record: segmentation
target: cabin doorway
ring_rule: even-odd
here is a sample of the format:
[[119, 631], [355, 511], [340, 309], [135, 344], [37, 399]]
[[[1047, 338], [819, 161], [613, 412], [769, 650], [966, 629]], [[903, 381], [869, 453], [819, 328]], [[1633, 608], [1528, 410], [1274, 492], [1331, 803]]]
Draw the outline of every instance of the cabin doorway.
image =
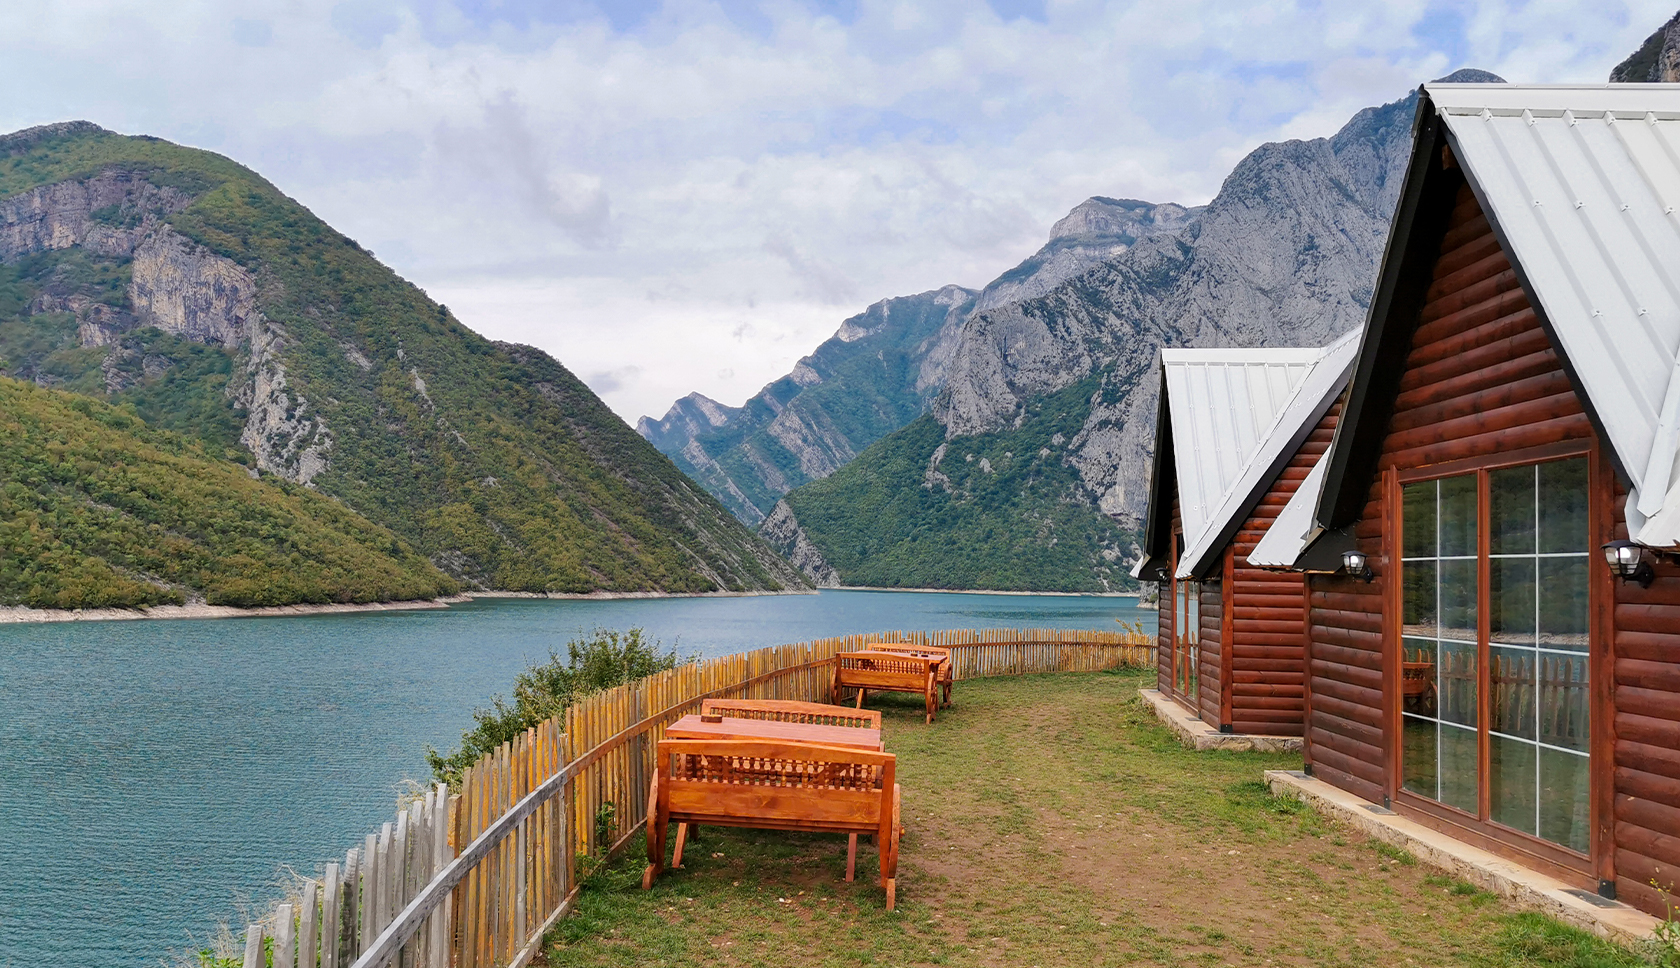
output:
[[1585, 454], [1523, 464], [1486, 466], [1432, 479], [1415, 472], [1402, 475], [1397, 512], [1401, 562], [1400, 663], [1401, 791], [1448, 808], [1501, 840], [1539, 840], [1585, 859], [1591, 848], [1590, 568], [1589, 459]]

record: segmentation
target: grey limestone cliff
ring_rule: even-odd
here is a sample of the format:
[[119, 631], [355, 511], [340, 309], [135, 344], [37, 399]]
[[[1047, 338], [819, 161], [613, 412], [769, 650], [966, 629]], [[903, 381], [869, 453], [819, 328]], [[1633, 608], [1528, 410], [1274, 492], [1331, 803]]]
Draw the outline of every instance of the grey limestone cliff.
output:
[[[77, 248], [122, 261], [127, 270], [126, 305], [119, 308], [74, 291], [58, 292], [48, 286], [29, 307], [35, 312], [68, 312], [76, 317], [81, 346], [106, 348], [113, 363], [136, 352], [124, 345], [123, 335], [148, 327], [198, 343], [220, 346], [241, 356], [241, 378], [229, 383], [230, 402], [247, 415], [240, 439], [251, 451], [259, 468], [304, 485], [325, 469], [332, 436], [304, 398], [289, 391], [282, 356], [285, 335], [256, 309], [257, 282], [247, 269], [182, 237], [163, 220], [193, 202], [190, 194], [154, 183], [141, 172], [116, 169], [85, 178], [44, 185], [0, 201], [0, 264], [33, 255]], [[120, 366], [105, 367], [107, 389], [121, 389], [125, 377]], [[36, 382], [51, 384], [50, 374], [41, 373]]]
[[778, 501], [759, 529], [760, 536], [772, 547], [779, 551], [817, 587], [839, 587], [841, 583], [839, 572], [832, 567], [799, 525], [794, 513], [786, 501]]

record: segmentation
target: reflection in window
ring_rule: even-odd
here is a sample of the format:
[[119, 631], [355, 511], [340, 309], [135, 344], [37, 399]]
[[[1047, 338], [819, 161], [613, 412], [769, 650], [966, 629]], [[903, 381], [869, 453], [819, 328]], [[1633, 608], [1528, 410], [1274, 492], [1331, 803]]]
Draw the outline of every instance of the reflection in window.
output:
[[1402, 786], [1409, 791], [1473, 812], [1478, 810], [1479, 774], [1479, 693], [1476, 577], [1478, 548], [1475, 474], [1405, 485], [1403, 492], [1402, 585], [1403, 589], [1402, 670]]
[[[1480, 736], [1486, 732], [1489, 818], [1503, 825], [1586, 853], [1589, 847], [1589, 693], [1587, 460], [1571, 459], [1487, 471], [1487, 600], [1478, 599], [1477, 473], [1405, 485], [1402, 492], [1402, 787], [1407, 790], [1469, 811], [1478, 811]], [[1485, 689], [1489, 721], [1480, 722], [1478, 701]], [[1478, 618], [1486, 614], [1486, 644], [1479, 641]]]

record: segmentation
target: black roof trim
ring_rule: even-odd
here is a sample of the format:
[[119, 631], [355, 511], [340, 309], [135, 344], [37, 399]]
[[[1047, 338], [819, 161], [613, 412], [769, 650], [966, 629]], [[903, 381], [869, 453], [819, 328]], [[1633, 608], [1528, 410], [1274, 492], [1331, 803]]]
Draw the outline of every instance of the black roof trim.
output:
[[1361, 517], [1381, 453], [1382, 441], [1402, 374], [1410, 340], [1435, 261], [1433, 252], [1422, 254], [1411, 244], [1415, 238], [1440, 238], [1451, 209], [1437, 203], [1448, 181], [1456, 194], [1458, 172], [1442, 170], [1438, 164], [1443, 126], [1425, 89], [1420, 86], [1412, 154], [1379, 270], [1378, 283], [1369, 309], [1349, 395], [1330, 448], [1330, 461], [1314, 519], [1331, 530], [1344, 526]]
[[1172, 519], [1172, 498], [1176, 493], [1176, 475], [1171, 472], [1173, 457], [1164, 363], [1158, 350], [1156, 368], [1160, 376], [1157, 417], [1148, 503], [1145, 518], [1144, 557], [1148, 559], [1169, 557], [1171, 553]]
[[[1484, 193], [1468, 169], [1452, 135], [1436, 111], [1426, 89], [1420, 88], [1412, 156], [1380, 268], [1348, 401], [1332, 443], [1324, 488], [1314, 518], [1330, 531], [1346, 527], [1362, 515], [1377, 468], [1384, 437], [1438, 252], [1420, 243], [1442, 237], [1458, 187], [1468, 183], [1505, 254], [1510, 257], [1515, 274], [1601, 442], [1610, 440], [1572, 361], [1563, 353], [1555, 330]], [[1459, 163], [1457, 169], [1443, 169], [1438, 161], [1442, 147], [1450, 147]], [[1611, 446], [1609, 452], [1616, 470], [1625, 482], [1632, 480]]]

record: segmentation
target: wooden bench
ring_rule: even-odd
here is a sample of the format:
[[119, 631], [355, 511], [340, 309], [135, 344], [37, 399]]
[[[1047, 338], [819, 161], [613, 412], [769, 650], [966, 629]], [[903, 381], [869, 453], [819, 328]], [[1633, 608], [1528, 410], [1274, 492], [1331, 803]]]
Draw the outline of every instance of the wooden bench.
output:
[[846, 688], [855, 688], [857, 707], [861, 708], [868, 690], [920, 693], [925, 697], [926, 723], [933, 723], [938, 703], [937, 679], [941, 660], [936, 657], [910, 655], [878, 651], [842, 652], [836, 655], [831, 700], [838, 704]]
[[917, 656], [936, 657], [941, 660], [937, 681], [942, 691], [943, 697], [942, 706], [950, 706], [954, 678], [954, 665], [949, 648], [897, 643], [883, 643], [869, 646], [872, 651], [885, 652]]
[[[881, 725], [881, 712], [828, 704], [788, 700], [704, 699], [701, 708], [701, 716], [718, 716], [764, 722], [787, 722], [816, 725], [850, 727], [875, 731], [877, 738]], [[700, 839], [699, 827], [681, 822], [678, 826], [671, 867], [679, 869], [686, 841]], [[851, 834], [848, 846], [849, 857], [856, 857], [857, 835]], [[884, 743], [876, 742], [875, 748], [885, 751]], [[847, 742], [837, 744], [850, 746], [858, 744]], [[702, 738], [691, 736], [674, 738]], [[829, 744], [837, 741], [825, 740]]]
[[[648, 864], [642, 886], [648, 890], [662, 870], [671, 822], [769, 829], [873, 835], [880, 853], [880, 876], [890, 912], [896, 903], [896, 869], [900, 829], [900, 790], [896, 780], [896, 758], [891, 753], [835, 746], [736, 740], [662, 740], [658, 744], [656, 769], [649, 794], [647, 825]], [[847, 881], [855, 875], [855, 846], [848, 847]]]
[[702, 701], [701, 715], [720, 715], [733, 718], [806, 723], [881, 729], [881, 712], [820, 703], [783, 700], [706, 699]]

